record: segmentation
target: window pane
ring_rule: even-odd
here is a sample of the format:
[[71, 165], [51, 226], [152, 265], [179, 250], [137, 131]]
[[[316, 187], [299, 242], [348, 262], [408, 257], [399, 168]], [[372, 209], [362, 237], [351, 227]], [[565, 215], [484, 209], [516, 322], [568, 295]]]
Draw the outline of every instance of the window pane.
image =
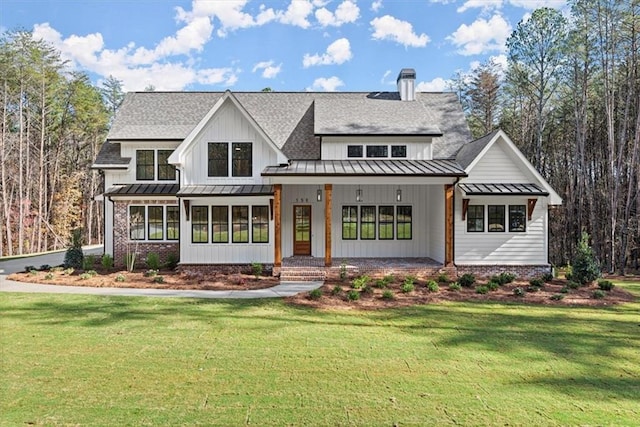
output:
[[363, 146], [361, 145], [348, 145], [347, 148], [347, 157], [353, 158], [354, 157], [363, 157]]
[[163, 206], [148, 206], [148, 240], [163, 240], [163, 223], [164, 225], [163, 210], [164, 210]]
[[401, 158], [406, 157], [406, 145], [392, 145], [391, 148], [391, 157]]
[[362, 240], [371, 240], [376, 238], [376, 206], [361, 206], [360, 227], [360, 235]]
[[129, 206], [129, 234], [130, 240], [145, 240], [145, 215], [146, 215], [144, 206]]
[[488, 205], [488, 232], [505, 232], [505, 205]]
[[154, 180], [154, 150], [136, 150], [136, 180]]
[[269, 239], [269, 211], [268, 206], [252, 206], [252, 243], [268, 243]]
[[168, 159], [172, 152], [172, 150], [159, 150], [157, 155], [158, 159], [158, 180], [175, 180], [176, 178], [175, 166], [168, 163]]
[[412, 206], [397, 206], [397, 240], [412, 240]]
[[248, 206], [232, 206], [232, 232], [233, 230], [232, 242], [237, 243], [249, 243], [249, 225]]
[[342, 211], [342, 238], [345, 240], [353, 240], [357, 239], [357, 206], [343, 206]]
[[378, 231], [379, 239], [384, 240], [392, 240], [394, 237], [394, 206], [380, 206], [379, 209], [378, 225], [379, 225]]
[[213, 177], [224, 177], [228, 176], [228, 143], [208, 143], [208, 176]]
[[179, 238], [180, 219], [179, 214], [179, 206], [167, 206], [166, 211], [166, 226], [167, 240], [178, 240]]
[[484, 205], [469, 205], [467, 211], [467, 232], [484, 232]]
[[388, 157], [388, 146], [384, 145], [377, 146], [373, 145], [368, 145], [366, 148], [367, 157]]
[[229, 230], [228, 217], [228, 206], [212, 206], [212, 243], [228, 243], [229, 241], [228, 228]]
[[252, 177], [252, 143], [233, 143], [232, 146], [233, 151], [232, 174], [235, 177]]
[[192, 243], [208, 243], [208, 206], [193, 206], [191, 214], [192, 226]]
[[526, 231], [526, 205], [509, 205], [509, 232], [522, 232]]

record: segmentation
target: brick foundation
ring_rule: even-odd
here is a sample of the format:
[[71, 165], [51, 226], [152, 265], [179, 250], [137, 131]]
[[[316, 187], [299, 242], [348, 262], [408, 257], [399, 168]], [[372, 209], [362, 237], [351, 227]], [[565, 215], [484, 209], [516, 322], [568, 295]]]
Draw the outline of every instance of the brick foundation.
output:
[[552, 272], [551, 265], [548, 264], [544, 265], [457, 265], [456, 267], [458, 276], [467, 273], [471, 273], [478, 277], [486, 277], [486, 278], [505, 272], [509, 272], [514, 274], [519, 278], [524, 279], [528, 279], [541, 276]]
[[[206, 275], [227, 274], [253, 274], [252, 265], [250, 264], [180, 264], [177, 269], [180, 273], [198, 273]], [[268, 276], [273, 274], [273, 264], [262, 264], [263, 267], [262, 276]]]

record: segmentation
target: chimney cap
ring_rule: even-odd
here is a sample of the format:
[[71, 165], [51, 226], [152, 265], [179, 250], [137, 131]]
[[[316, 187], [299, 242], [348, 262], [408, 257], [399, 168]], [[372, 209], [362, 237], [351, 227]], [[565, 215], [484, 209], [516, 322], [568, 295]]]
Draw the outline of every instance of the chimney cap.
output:
[[412, 68], [402, 68], [397, 78], [397, 82], [401, 80], [402, 79], [416, 79], [416, 73], [414, 69]]

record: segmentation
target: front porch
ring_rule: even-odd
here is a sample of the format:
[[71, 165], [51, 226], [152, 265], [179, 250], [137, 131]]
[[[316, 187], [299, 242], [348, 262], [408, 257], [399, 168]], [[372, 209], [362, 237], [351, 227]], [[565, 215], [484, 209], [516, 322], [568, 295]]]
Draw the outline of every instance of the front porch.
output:
[[350, 258], [332, 259], [330, 265], [325, 265], [325, 258], [304, 256], [283, 257], [281, 268], [274, 267], [274, 274], [280, 274], [281, 281], [311, 281], [324, 280], [328, 278], [339, 278], [342, 271], [346, 272], [347, 277], [356, 277], [360, 275], [409, 275], [436, 276], [444, 271], [451, 277], [455, 277], [455, 267], [447, 267], [430, 258], [423, 257], [419, 258]]

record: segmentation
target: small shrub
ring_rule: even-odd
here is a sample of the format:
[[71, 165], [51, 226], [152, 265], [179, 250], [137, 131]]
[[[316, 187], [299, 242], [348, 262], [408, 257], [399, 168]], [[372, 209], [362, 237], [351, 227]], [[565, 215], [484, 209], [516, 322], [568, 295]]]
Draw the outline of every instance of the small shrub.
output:
[[553, 273], [551, 272], [547, 272], [542, 275], [541, 278], [545, 283], [547, 283], [551, 282], [554, 278]]
[[415, 287], [416, 286], [412, 283], [414, 282], [408, 282], [405, 280], [401, 287], [401, 291], [404, 293], [409, 293], [414, 291]]
[[262, 274], [263, 272], [263, 267], [262, 263], [256, 262], [252, 262], [251, 265], [252, 273], [257, 281]]
[[459, 283], [458, 282], [454, 282], [449, 284], [448, 289], [451, 291], [460, 291], [461, 289], [461, 287]]
[[470, 273], [465, 273], [467, 274], [464, 274], [458, 278], [458, 283], [463, 287], [469, 288], [473, 286], [474, 285], [476, 280], [474, 275]]
[[153, 277], [157, 276], [158, 272], [158, 270], [154, 269], [150, 269], [146, 271], [143, 274], [144, 277]]
[[344, 281], [347, 277], [347, 273], [346, 262], [345, 263], [344, 259], [340, 265], [340, 270], [339, 275], [340, 279]]
[[541, 288], [538, 286], [529, 285], [526, 287], [526, 291], [531, 293], [540, 291]]
[[61, 266], [51, 267], [50, 271], [55, 273], [58, 272], [62, 272], [64, 271], [64, 267]]
[[85, 270], [91, 270], [94, 268], [96, 261], [96, 256], [92, 254], [88, 254], [83, 258], [82, 265], [82, 269]]
[[606, 295], [605, 291], [601, 290], [602, 289], [598, 289], [592, 292], [592, 298], [597, 299], [603, 299]]
[[406, 276], [404, 283], [408, 283], [415, 284], [417, 281], [417, 277], [412, 275]]
[[567, 286], [568, 287], [571, 289], [577, 289], [581, 287], [581, 284], [577, 282], [573, 281], [568, 281]]
[[319, 289], [313, 289], [309, 294], [309, 298], [313, 300], [317, 300], [321, 298], [322, 296], [322, 291]]
[[476, 293], [481, 294], [486, 294], [489, 292], [489, 288], [487, 286], [483, 285], [476, 287]]
[[370, 279], [368, 276], [364, 275], [365, 276], [360, 276], [356, 278], [352, 281], [352, 288], [357, 290], [361, 289], [369, 283]]
[[392, 275], [385, 275], [382, 280], [384, 281], [387, 286], [395, 281], [395, 277]]
[[87, 274], [91, 277], [93, 277], [97, 276], [97, 271], [95, 270], [89, 270], [84, 273]]
[[449, 280], [448, 275], [448, 274], [443, 272], [438, 275], [437, 280], [438, 283], [448, 283]]
[[86, 273], [81, 273], [83, 274], [80, 274], [79, 278], [82, 280], [86, 280], [92, 277], [90, 274]]
[[147, 255], [146, 262], [146, 266], [150, 269], [154, 270], [158, 270], [160, 267], [160, 258], [158, 254], [154, 252], [149, 252]]
[[45, 275], [44, 279], [47, 280], [52, 280], [54, 277], [53, 273], [49, 272]]
[[159, 284], [163, 284], [165, 281], [163, 276], [159, 275], [153, 278], [153, 282]]
[[78, 269], [83, 268], [84, 259], [84, 255], [81, 248], [72, 247], [67, 250], [65, 254], [64, 263], [65, 267], [72, 267]]
[[615, 286], [612, 282], [608, 280], [607, 280], [602, 279], [598, 280], [598, 288], [604, 291], [611, 291]]
[[543, 288], [544, 286], [544, 281], [540, 278], [534, 278], [529, 281], [530, 286], [539, 288]]
[[121, 273], [117, 275], [114, 280], [117, 282], [125, 282], [126, 278], [122, 273]]
[[573, 279], [573, 275], [571, 271], [569, 269], [565, 274], [565, 279], [569, 281], [571, 281]]
[[68, 275], [72, 275], [74, 272], [75, 271], [74, 268], [70, 267], [68, 268], [67, 268], [63, 270], [63, 274]]
[[175, 253], [172, 252], [167, 255], [165, 263], [165, 267], [172, 270], [176, 268], [178, 266], [179, 260], [179, 256]]
[[373, 288], [368, 284], [364, 286], [361, 291], [362, 294], [371, 295], [374, 293]]
[[513, 289], [513, 294], [516, 296], [521, 297], [525, 295], [525, 291], [521, 288], [519, 287], [517, 287]]
[[51, 266], [47, 264], [44, 264], [39, 267], [40, 272], [41, 271], [47, 271], [51, 269]]
[[350, 301], [355, 301], [359, 300], [360, 296], [360, 292], [359, 292], [356, 290], [350, 290], [347, 294], [347, 299]]
[[428, 281], [426, 286], [429, 292], [438, 292], [439, 290], [439, 286], [437, 282], [433, 280], [429, 280], [431, 281]]
[[112, 255], [104, 253], [101, 259], [101, 263], [102, 267], [106, 270], [109, 270], [113, 268], [114, 264], [114, 260]]
[[512, 282], [515, 280], [516, 276], [515, 274], [508, 272], [502, 272], [501, 274], [495, 275], [491, 277], [491, 281], [498, 283], [501, 286]]
[[374, 282], [375, 287], [376, 287], [381, 289], [386, 288], [388, 284], [387, 283], [384, 279], [379, 279]]
[[491, 280], [493, 281], [489, 281], [486, 286], [491, 291], [495, 291], [499, 289], [500, 285], [498, 282]]
[[32, 265], [28, 265], [24, 267], [24, 271], [25, 273], [29, 273], [36, 270], [36, 267]]
[[565, 294], [569, 293], [569, 289], [570, 290], [568, 286], [563, 286], [560, 291], [560, 293]]
[[341, 294], [343, 290], [341, 286], [339, 285], [335, 285], [332, 290], [331, 293], [333, 295], [337, 295]]
[[38, 274], [38, 271], [35, 269], [31, 269], [29, 272], [30, 275], [34, 276]]
[[572, 262], [572, 279], [584, 285], [585, 285], [594, 281], [600, 277], [600, 268], [599, 263], [592, 249], [589, 245], [589, 235], [585, 232], [583, 232], [577, 246], [576, 255]]
[[388, 289], [382, 292], [382, 299], [387, 300], [392, 300], [394, 299], [394, 295], [392, 291]]
[[550, 299], [555, 301], [559, 301], [563, 299], [564, 299], [565, 295], [561, 294], [555, 294], [551, 296]]

